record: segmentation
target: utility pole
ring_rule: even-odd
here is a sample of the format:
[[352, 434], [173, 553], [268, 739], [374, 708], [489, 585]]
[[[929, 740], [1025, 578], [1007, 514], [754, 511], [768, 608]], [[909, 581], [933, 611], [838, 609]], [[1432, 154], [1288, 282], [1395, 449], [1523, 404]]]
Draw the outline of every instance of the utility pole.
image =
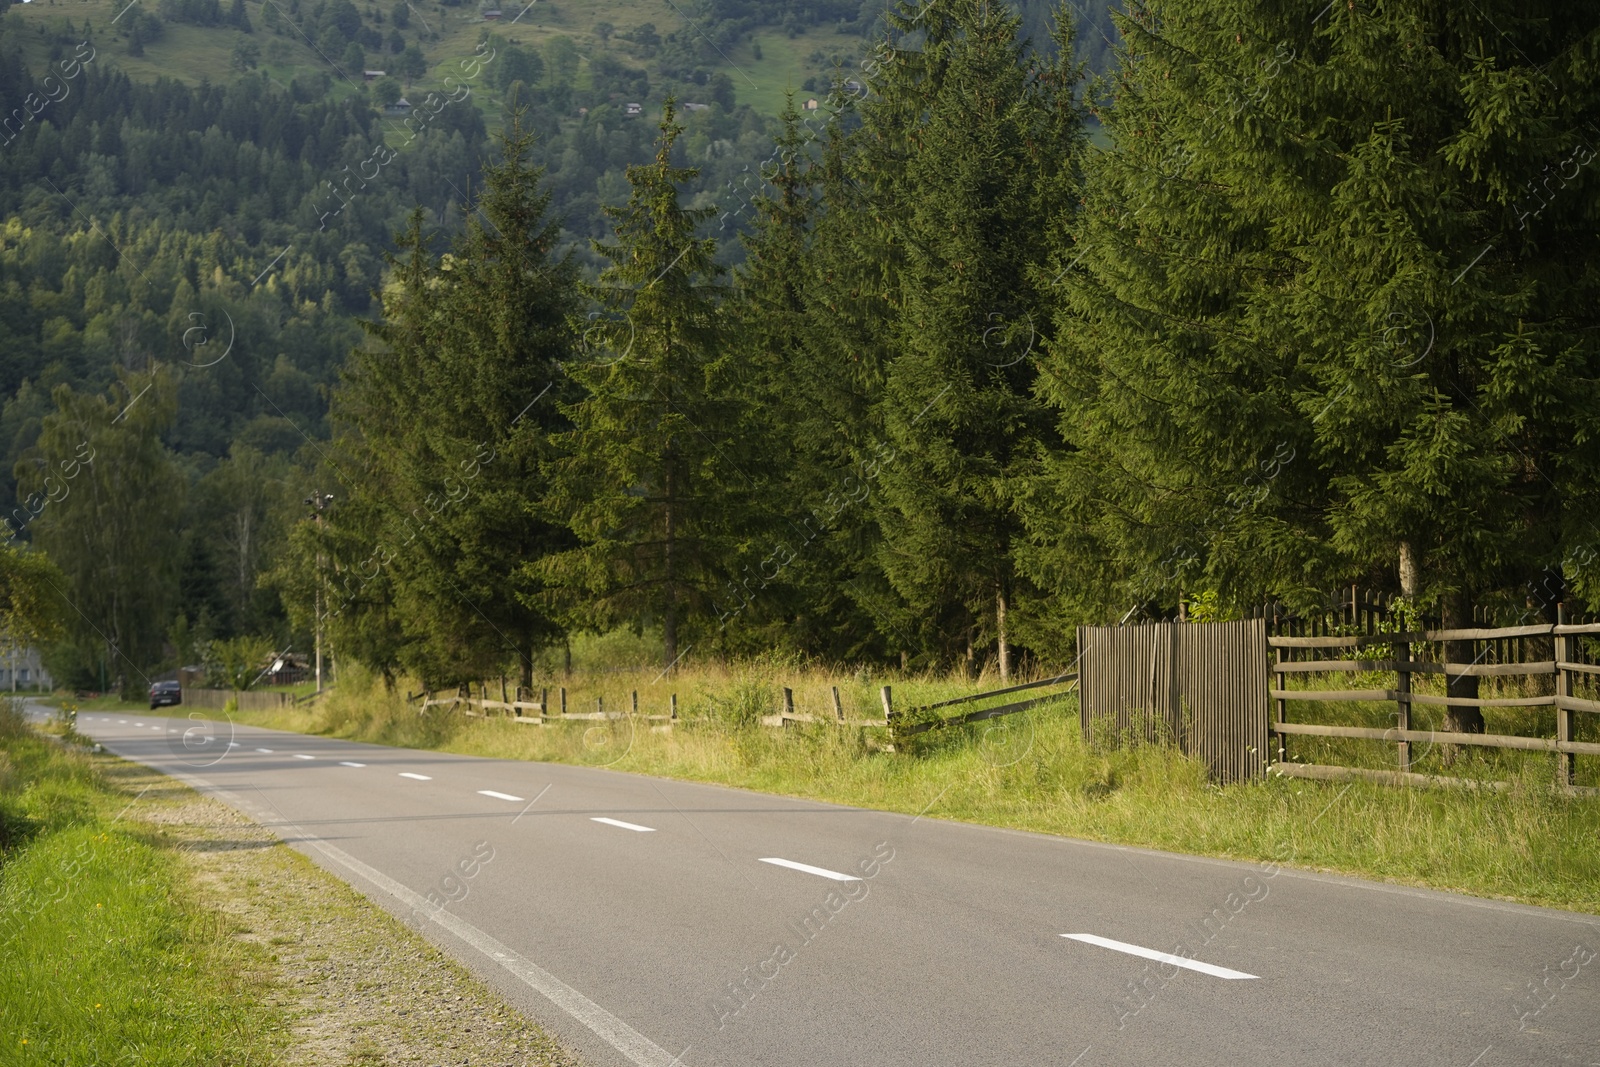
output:
[[322, 529], [325, 511], [333, 502], [334, 496], [318, 492], [304, 499], [304, 504], [311, 508], [311, 517], [318, 525], [318, 547], [316, 563], [315, 608], [314, 630], [316, 691], [320, 692], [323, 687], [323, 604], [324, 558], [322, 552]]

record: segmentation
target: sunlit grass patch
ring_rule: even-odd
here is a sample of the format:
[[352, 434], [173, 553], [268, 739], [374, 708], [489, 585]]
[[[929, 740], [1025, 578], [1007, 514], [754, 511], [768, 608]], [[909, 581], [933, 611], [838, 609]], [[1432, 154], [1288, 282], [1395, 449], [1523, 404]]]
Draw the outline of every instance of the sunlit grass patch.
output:
[[232, 936], [217, 914], [193, 907], [175, 856], [120, 816], [135, 799], [104, 783], [88, 756], [30, 732], [14, 713], [0, 721], [0, 822], [6, 831], [0, 861], [0, 1045], [0, 1063], [241, 1065], [270, 1062], [276, 1047], [273, 1019], [261, 1000], [266, 980], [260, 951]]

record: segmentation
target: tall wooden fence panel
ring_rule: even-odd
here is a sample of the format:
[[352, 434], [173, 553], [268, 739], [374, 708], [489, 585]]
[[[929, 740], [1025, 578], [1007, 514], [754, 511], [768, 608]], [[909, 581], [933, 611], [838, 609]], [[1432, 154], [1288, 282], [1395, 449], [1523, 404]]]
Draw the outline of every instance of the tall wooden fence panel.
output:
[[272, 710], [293, 704], [293, 695], [282, 692], [260, 691], [241, 691], [185, 687], [181, 690], [183, 706], [202, 709], [223, 709], [229, 700], [237, 700], [236, 707], [245, 711]]
[[1223, 623], [1151, 623], [1131, 626], [1081, 627], [1077, 631], [1080, 656], [1081, 720], [1086, 739], [1098, 731], [1112, 731], [1119, 737], [1130, 731], [1147, 739], [1169, 736], [1182, 750], [1203, 760], [1214, 778], [1227, 782], [1263, 776], [1268, 755], [1268, 670], [1266, 624], [1262, 618]]

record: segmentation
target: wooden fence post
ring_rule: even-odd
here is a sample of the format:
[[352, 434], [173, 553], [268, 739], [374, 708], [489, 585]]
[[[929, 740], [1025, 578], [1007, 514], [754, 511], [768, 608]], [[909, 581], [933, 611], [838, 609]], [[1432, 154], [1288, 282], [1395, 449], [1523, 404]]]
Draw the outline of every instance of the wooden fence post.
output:
[[842, 723], [845, 719], [844, 712], [838, 688], [837, 686], [831, 687], [832, 700], [837, 720]]
[[559, 687], [560, 714], [564, 717], [567, 713], [567, 691], [565, 686]]
[[794, 707], [793, 693], [791, 687], [783, 687], [782, 691], [783, 695], [783, 716], [792, 718], [795, 714]]
[[631, 698], [632, 706], [632, 715], [637, 717], [639, 711], [637, 690], [633, 690]]
[[540, 717], [548, 717], [550, 710], [548, 700], [548, 691], [547, 687], [542, 687], [540, 691], [539, 708]]
[[[1411, 692], [1410, 641], [1395, 641], [1393, 648], [1397, 677], [1396, 691], [1398, 728], [1403, 731], [1411, 729]], [[1411, 746], [1409, 740], [1401, 739], [1397, 745], [1399, 770], [1404, 773], [1411, 770]]]
[[881, 689], [881, 699], [886, 722], [892, 726], [894, 715], [892, 703], [892, 691], [890, 685], [884, 685]]
[[[1558, 742], [1569, 742], [1573, 739], [1574, 711], [1560, 706], [1560, 702], [1571, 696], [1571, 672], [1566, 665], [1571, 662], [1570, 637], [1557, 631], [1554, 636], [1553, 650], [1556, 663], [1557, 735]], [[1557, 752], [1557, 777], [1559, 785], [1568, 786], [1573, 785], [1575, 780], [1574, 755], [1569, 752]], [[1558, 627], [1566, 624], [1564, 604], [1557, 603], [1557, 621]]]
[[678, 717], [678, 710], [677, 697], [675, 693], [672, 693], [670, 698], [671, 708], [671, 719], [676, 721]]
[[[1280, 732], [1276, 734], [1277, 740], [1277, 763], [1287, 763], [1287, 749], [1286, 734]], [[1275, 716], [1277, 724], [1281, 725], [1286, 722], [1286, 699], [1278, 698], [1275, 702]], [[1287, 690], [1286, 675], [1275, 672], [1272, 676], [1274, 689]], [[1274, 650], [1275, 656], [1275, 664], [1281, 665], [1285, 660], [1285, 649], [1277, 646]]]

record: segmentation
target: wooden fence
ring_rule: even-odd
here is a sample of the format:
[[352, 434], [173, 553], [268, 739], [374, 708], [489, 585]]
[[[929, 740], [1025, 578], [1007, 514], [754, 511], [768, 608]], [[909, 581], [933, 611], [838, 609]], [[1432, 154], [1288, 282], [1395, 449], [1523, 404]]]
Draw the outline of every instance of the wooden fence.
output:
[[[606, 711], [602, 697], [597, 697], [595, 712], [570, 711], [568, 707], [568, 693], [565, 687], [558, 687], [558, 704], [551, 706], [548, 688], [541, 688], [535, 698], [534, 690], [519, 686], [512, 693], [502, 681], [499, 699], [494, 699], [486, 682], [479, 684], [477, 697], [471, 685], [461, 685], [454, 694], [442, 695], [431, 690], [407, 695], [407, 703], [420, 702], [419, 714], [425, 714], [429, 708], [440, 707], [471, 717], [488, 717], [498, 712], [519, 723], [537, 725], [566, 721], [608, 721], [639, 717], [639, 701], [637, 689], [631, 693], [631, 705], [628, 711]], [[678, 720], [677, 696], [674, 692], [670, 697], [670, 714], [643, 715], [644, 720], [672, 724]]]
[[[838, 688], [830, 687], [834, 716], [796, 712], [792, 688], [782, 687], [782, 710], [759, 718], [760, 726], [781, 728], [794, 724], [825, 724], [846, 727], [886, 727], [892, 740], [1017, 713], [1064, 696], [1062, 692], [941, 717], [928, 715], [936, 710], [980, 702], [1025, 691], [1074, 685], [1078, 675], [1067, 671], [1054, 677], [909, 708], [895, 709], [891, 685], [880, 689], [884, 718], [847, 718]], [[669, 714], [640, 715], [638, 690], [631, 691], [628, 711], [606, 710], [602, 697], [597, 697], [594, 712], [569, 711], [567, 688], [557, 688], [557, 702], [552, 706], [548, 687], [537, 692], [518, 686], [514, 694], [503, 687], [497, 700], [486, 682], [476, 686], [464, 685], [449, 695], [428, 691], [407, 695], [407, 703], [419, 703], [419, 715], [434, 707], [472, 717], [487, 717], [499, 712], [518, 722], [533, 725], [573, 721], [619, 720], [632, 717], [666, 724], [666, 729], [679, 722], [677, 694], [669, 694]]]
[[1267, 641], [1265, 620], [1251, 619], [1235, 622], [1203, 624], [1160, 622], [1128, 626], [1080, 627], [1077, 632], [1082, 688], [1079, 715], [1086, 740], [1098, 734], [1114, 741], [1131, 734], [1147, 739], [1170, 738], [1185, 752], [1199, 757], [1217, 780], [1232, 781], [1259, 777], [1265, 772], [1269, 739], [1267, 728]]
[[298, 703], [300, 699], [289, 693], [270, 691], [237, 691], [233, 690], [183, 687], [181, 691], [182, 705], [205, 709], [224, 709], [230, 700], [235, 701], [235, 708], [244, 711], [273, 710]]
[[[1022, 712], [1039, 705], [1061, 699], [1077, 683], [1078, 673], [1070, 671], [1049, 678], [896, 711], [893, 706], [891, 686], [885, 686], [880, 690], [886, 718], [882, 724], [890, 727], [891, 739], [899, 739], [930, 731], [950, 728]], [[1044, 688], [1055, 688], [1068, 685], [1065, 691], [948, 716], [930, 717], [928, 713], [946, 708], [975, 703], [1005, 695]]]
[[[1394, 781], [1421, 781], [1424, 776], [1413, 774], [1417, 745], [1465, 746], [1549, 752], [1555, 755], [1557, 783], [1569, 787], [1575, 782], [1575, 755], [1600, 755], [1600, 744], [1575, 740], [1577, 715], [1600, 713], [1600, 701], [1574, 695], [1600, 674], [1600, 668], [1582, 638], [1600, 634], [1600, 624], [1538, 624], [1521, 626], [1444, 629], [1397, 633], [1271, 635], [1274, 716], [1270, 727], [1276, 741], [1274, 772], [1316, 778], [1362, 776]], [[1416, 729], [1412, 721], [1417, 708], [1430, 706], [1442, 708], [1554, 708], [1555, 737], [1512, 734]], [[1396, 746], [1393, 771], [1292, 763], [1289, 739], [1295, 735], [1380, 741]], [[1393, 728], [1289, 722], [1288, 705], [1297, 702], [1393, 703]], [[1452, 678], [1522, 679], [1525, 692], [1494, 697], [1451, 695], [1447, 685]], [[1333, 687], [1324, 681], [1352, 675], [1378, 675], [1379, 685]], [[1419, 692], [1418, 678], [1443, 677], [1447, 693]], [[1303, 679], [1308, 685], [1291, 689], [1289, 679]]]

